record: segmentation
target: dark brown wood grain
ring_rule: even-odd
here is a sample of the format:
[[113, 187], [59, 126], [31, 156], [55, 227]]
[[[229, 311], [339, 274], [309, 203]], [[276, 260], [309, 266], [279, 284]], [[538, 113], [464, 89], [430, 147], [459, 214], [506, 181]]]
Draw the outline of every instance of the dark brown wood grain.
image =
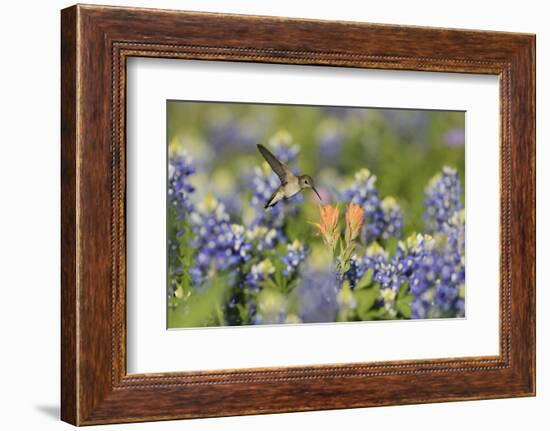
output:
[[[534, 395], [535, 391], [535, 76], [535, 39], [534, 35], [214, 14], [92, 6], [75, 6], [62, 11], [62, 92], [61, 96], [62, 116], [62, 419], [76, 425], [372, 406]], [[125, 323], [126, 270], [125, 250], [126, 58], [140, 56], [210, 60], [492, 74], [500, 76], [501, 134], [501, 219], [500, 270], [500, 355], [493, 357], [440, 358], [431, 360], [257, 369], [126, 375]]]
[[61, 138], [62, 142], [61, 153], [61, 250], [62, 257], [61, 276], [62, 289], [61, 294], [62, 333], [61, 342], [61, 416], [66, 420], [72, 423], [77, 423], [77, 349], [76, 311], [77, 307], [76, 294], [76, 162], [76, 60], [76, 8], [72, 8], [65, 11], [62, 15], [61, 40], [61, 72], [62, 76], [61, 95]]

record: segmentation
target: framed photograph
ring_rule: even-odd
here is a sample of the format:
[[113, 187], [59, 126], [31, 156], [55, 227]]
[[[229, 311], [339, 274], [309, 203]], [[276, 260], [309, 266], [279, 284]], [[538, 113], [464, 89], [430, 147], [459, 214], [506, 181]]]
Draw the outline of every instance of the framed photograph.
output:
[[535, 36], [522, 34], [80, 5], [62, 10], [62, 156], [62, 420], [81, 425], [527, 396], [535, 395]]

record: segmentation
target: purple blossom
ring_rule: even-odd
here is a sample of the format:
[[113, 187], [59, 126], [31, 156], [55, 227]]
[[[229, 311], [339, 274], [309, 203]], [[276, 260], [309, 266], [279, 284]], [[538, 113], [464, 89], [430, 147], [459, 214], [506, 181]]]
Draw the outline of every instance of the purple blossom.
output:
[[223, 204], [226, 210], [232, 219], [238, 218], [241, 216], [243, 208], [243, 204], [241, 196], [238, 193], [238, 189], [234, 188], [222, 194], [220, 193], [216, 194], [216, 198]]
[[452, 226], [446, 236], [441, 234], [437, 240], [427, 235], [414, 235], [399, 243], [395, 255], [390, 259], [384, 249], [374, 242], [362, 258], [353, 255], [349, 271], [344, 276], [353, 288], [361, 277], [371, 268], [373, 272], [373, 281], [379, 284], [381, 297], [378, 302], [379, 306], [384, 306], [391, 315], [396, 313], [394, 306], [397, 295], [406, 281], [409, 285], [410, 291], [413, 297], [411, 307], [413, 319], [432, 317], [455, 317], [464, 315], [464, 283], [465, 279], [463, 245], [464, 227], [460, 212], [448, 226]]
[[387, 198], [381, 202], [378, 195], [378, 191], [376, 187], [376, 176], [372, 175], [368, 169], [362, 169], [355, 174], [355, 179], [353, 183], [342, 195], [342, 199], [347, 202], [352, 202], [362, 207], [364, 211], [363, 238], [366, 244], [379, 240], [386, 240], [392, 237], [400, 238], [401, 234], [402, 222], [401, 211], [396, 201], [392, 198]]
[[287, 254], [282, 257], [282, 261], [285, 266], [283, 270], [283, 275], [287, 276], [293, 276], [297, 274], [300, 266], [304, 261], [306, 257], [306, 251], [304, 246], [297, 240], [287, 245]]
[[230, 225], [229, 217], [223, 205], [212, 196], [208, 196], [197, 207], [196, 211], [191, 215], [191, 220], [195, 237], [192, 243], [196, 250], [195, 266], [190, 271], [195, 286], [200, 286], [210, 271], [225, 271], [249, 260], [252, 246], [245, 238], [245, 229], [239, 225]]
[[169, 299], [168, 303], [170, 307], [176, 305], [170, 299], [176, 296], [178, 287], [187, 275], [184, 272], [179, 256], [179, 251], [183, 235], [187, 233], [188, 227], [187, 220], [194, 208], [190, 198], [195, 189], [189, 181], [189, 177], [195, 172], [195, 168], [190, 158], [185, 154], [171, 156], [168, 163], [168, 178], [167, 199], [169, 214], [174, 216], [176, 222], [170, 227], [168, 234], [168, 279], [169, 281], [167, 291]]
[[384, 240], [387, 240], [393, 237], [396, 238], [401, 238], [403, 223], [401, 209], [396, 200], [392, 197], [386, 197], [381, 203], [381, 207], [383, 214], [383, 230], [380, 237]]
[[184, 155], [170, 157], [168, 168], [168, 203], [176, 212], [176, 217], [181, 220], [193, 210], [193, 206], [190, 200], [190, 194], [194, 192], [194, 188], [189, 181], [189, 176], [196, 172], [190, 156]]
[[454, 214], [463, 208], [461, 201], [461, 196], [462, 190], [460, 180], [456, 169], [445, 166], [442, 171], [433, 177], [430, 181], [426, 189], [425, 198], [425, 210], [424, 219], [427, 232], [444, 232], [449, 221]]
[[393, 130], [395, 130], [400, 137], [410, 139], [416, 137], [422, 136], [426, 134], [429, 122], [429, 117], [430, 113], [428, 111], [416, 110], [399, 110], [385, 109], [380, 111], [382, 115], [389, 124], [389, 127]]
[[360, 258], [355, 254], [350, 257], [350, 266], [348, 270], [344, 275], [344, 278], [348, 280], [351, 288], [354, 288], [359, 280], [361, 279], [368, 269], [368, 267], [365, 262], [364, 258]]
[[275, 268], [269, 259], [265, 259], [251, 266], [250, 271], [246, 274], [243, 286], [243, 296], [246, 300], [248, 307], [248, 314], [251, 318], [251, 322], [254, 324], [267, 323], [262, 321], [261, 316], [257, 316], [258, 308], [258, 297], [262, 290], [262, 283], [271, 278], [275, 272]]
[[209, 145], [211, 145], [217, 154], [232, 151], [252, 151], [254, 145], [258, 142], [259, 136], [256, 130], [246, 123], [240, 122], [236, 119], [230, 119], [218, 120], [207, 127], [205, 138]]
[[274, 136], [270, 138], [268, 145], [271, 149], [276, 158], [282, 162], [287, 164], [291, 162], [295, 161], [300, 151], [299, 146], [293, 141], [292, 137], [288, 132], [284, 131], [278, 131]]
[[336, 320], [339, 311], [338, 298], [338, 294], [341, 282], [337, 274], [330, 272], [323, 272], [321, 273], [310, 273], [306, 274], [302, 277], [302, 281], [297, 290], [299, 301], [299, 318], [305, 323], [332, 322]]
[[267, 250], [274, 248], [277, 243], [282, 239], [276, 229], [270, 229], [265, 226], [261, 225], [256, 225], [246, 231], [246, 236], [247, 240], [253, 244], [253, 249], [259, 254]]
[[262, 282], [273, 275], [275, 271], [275, 269], [273, 265], [269, 259], [265, 259], [260, 262], [252, 266], [250, 272], [246, 276], [246, 281], [249, 287], [253, 290], [258, 290]]
[[350, 283], [351, 288], [354, 288], [359, 280], [363, 277], [369, 269], [373, 269], [373, 280], [377, 273], [381, 271], [383, 267], [388, 261], [388, 254], [382, 247], [375, 242], [368, 247], [365, 254], [361, 257], [357, 256], [357, 254], [352, 255], [350, 262], [350, 268], [344, 275], [344, 279], [347, 279]]
[[347, 202], [352, 202], [362, 207], [364, 211], [363, 236], [366, 243], [374, 241], [380, 236], [383, 231], [384, 225], [383, 216], [383, 212], [380, 206], [380, 200], [378, 196], [378, 191], [375, 186], [376, 176], [372, 175], [368, 169], [363, 169], [355, 174], [355, 180], [351, 187], [344, 191], [343, 196], [343, 200]]
[[328, 165], [333, 164], [336, 159], [340, 154], [344, 141], [344, 136], [341, 131], [333, 127], [325, 127], [319, 132], [318, 137], [319, 152], [321, 156], [321, 161]]
[[435, 237], [418, 235], [415, 240], [409, 240], [407, 245], [400, 244], [399, 251], [401, 256], [412, 259], [413, 263], [409, 280], [410, 290], [414, 298], [411, 304], [412, 310], [412, 318], [441, 317], [456, 317], [464, 316], [464, 285], [465, 281], [464, 248], [464, 226], [463, 212], [459, 212], [453, 217], [454, 221], [450, 222], [447, 234], [439, 234]]
[[459, 147], [464, 146], [465, 140], [465, 134], [463, 128], [452, 128], [447, 131], [444, 135], [443, 141], [447, 146], [454, 147]]

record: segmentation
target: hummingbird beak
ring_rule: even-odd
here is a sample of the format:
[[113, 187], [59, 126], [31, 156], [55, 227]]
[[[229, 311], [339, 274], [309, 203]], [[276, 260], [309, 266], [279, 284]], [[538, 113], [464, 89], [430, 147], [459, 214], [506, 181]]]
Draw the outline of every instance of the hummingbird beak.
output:
[[315, 192], [318, 197], [321, 202], [322, 200], [322, 199], [320, 195], [314, 186], [312, 186], [312, 190]]

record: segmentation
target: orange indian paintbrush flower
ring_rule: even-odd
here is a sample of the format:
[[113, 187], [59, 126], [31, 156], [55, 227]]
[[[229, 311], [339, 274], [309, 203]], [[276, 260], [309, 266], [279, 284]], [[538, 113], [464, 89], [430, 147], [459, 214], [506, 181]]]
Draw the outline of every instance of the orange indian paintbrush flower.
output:
[[350, 202], [347, 209], [345, 216], [345, 238], [347, 243], [349, 243], [358, 237], [364, 218], [364, 210], [358, 205]]
[[319, 232], [327, 245], [334, 249], [335, 246], [339, 238], [338, 220], [339, 218], [339, 209], [328, 204], [320, 207], [320, 223], [311, 223], [319, 229]]

